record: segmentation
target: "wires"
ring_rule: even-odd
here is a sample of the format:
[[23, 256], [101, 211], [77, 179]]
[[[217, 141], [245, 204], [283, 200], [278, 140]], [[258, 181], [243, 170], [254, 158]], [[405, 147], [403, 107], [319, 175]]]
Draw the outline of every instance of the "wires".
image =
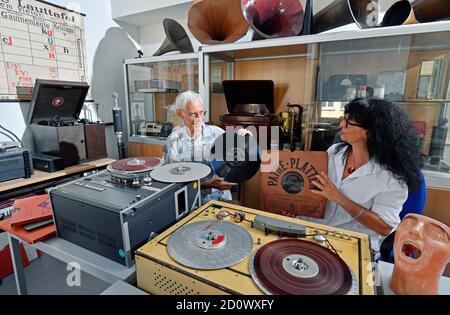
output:
[[4, 132], [0, 131], [0, 135], [1, 134], [5, 136], [11, 140], [11, 141], [15, 142], [17, 140], [15, 139], [10, 135]]
[[17, 140], [21, 145], [22, 148], [23, 146], [23, 145], [22, 141], [18, 138], [16, 134], [2, 126], [3, 125], [0, 125], [0, 129], [4, 130], [5, 131], [14, 137], [16, 139], [14, 139], [6, 134], [6, 133], [0, 131], [1, 133], [2, 134], [6, 136], [12, 140], [14, 143]]

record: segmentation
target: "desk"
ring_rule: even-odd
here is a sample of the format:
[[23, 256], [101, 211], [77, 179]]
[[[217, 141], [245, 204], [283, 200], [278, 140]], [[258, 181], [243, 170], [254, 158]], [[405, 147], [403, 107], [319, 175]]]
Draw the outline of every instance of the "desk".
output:
[[[135, 266], [129, 268], [83, 248], [57, 237], [52, 238], [30, 245], [36, 249], [66, 263], [78, 263], [81, 270], [108, 283], [112, 284], [120, 280], [127, 282], [134, 282], [136, 277]], [[27, 289], [26, 282], [19, 245], [22, 240], [16, 236], [8, 233], [8, 240], [10, 247], [14, 270], [14, 274], [16, 283], [17, 291], [19, 295], [28, 294]]]
[[36, 170], [34, 175], [30, 178], [26, 179], [19, 179], [6, 182], [0, 183], [0, 193], [4, 194], [14, 191], [12, 190], [27, 188], [32, 186], [49, 182], [67, 177], [83, 174], [83, 173], [94, 170], [103, 168], [115, 161], [115, 160], [106, 158], [87, 162], [85, 162], [75, 166], [69, 167], [61, 171], [53, 173], [48, 173]]

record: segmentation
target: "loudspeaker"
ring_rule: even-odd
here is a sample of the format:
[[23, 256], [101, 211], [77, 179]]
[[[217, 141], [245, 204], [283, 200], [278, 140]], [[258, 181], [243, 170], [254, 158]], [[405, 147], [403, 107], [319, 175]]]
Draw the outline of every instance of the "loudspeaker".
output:
[[356, 23], [360, 29], [377, 27], [380, 8], [378, 0], [338, 0], [333, 2], [319, 12], [313, 17], [314, 21], [314, 33], [319, 33], [341, 26], [352, 23]]
[[164, 30], [166, 35], [166, 38], [159, 49], [152, 56], [159, 56], [169, 52], [175, 51], [179, 51], [182, 53], [192, 53], [194, 50], [191, 42], [186, 32], [182, 26], [177, 22], [175, 20], [166, 18], [163, 21]]
[[197, 0], [190, 8], [188, 14], [188, 25], [189, 29], [196, 39], [202, 43], [210, 45], [235, 42], [247, 34], [249, 27], [242, 13], [241, 6], [241, 0]]
[[299, 0], [242, 0], [241, 2], [243, 15], [248, 23], [255, 32], [253, 40], [258, 39], [297, 36], [303, 30], [304, 10]]

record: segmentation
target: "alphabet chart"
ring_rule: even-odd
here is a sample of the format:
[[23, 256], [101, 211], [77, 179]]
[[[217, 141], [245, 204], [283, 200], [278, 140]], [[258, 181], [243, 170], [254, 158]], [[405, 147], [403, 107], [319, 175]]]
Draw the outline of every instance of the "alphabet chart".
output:
[[84, 15], [43, 1], [31, 0], [0, 0], [0, 101], [6, 101], [31, 100], [35, 79], [44, 79], [83, 82], [87, 82], [87, 77], [84, 26]]

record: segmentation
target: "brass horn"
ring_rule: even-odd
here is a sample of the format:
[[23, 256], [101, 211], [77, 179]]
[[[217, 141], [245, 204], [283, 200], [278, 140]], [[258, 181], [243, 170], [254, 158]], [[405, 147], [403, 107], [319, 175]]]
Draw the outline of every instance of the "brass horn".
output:
[[193, 3], [188, 12], [188, 27], [191, 32], [201, 43], [210, 45], [234, 42], [246, 35], [249, 27], [242, 14], [240, 4], [240, 0], [198, 0]]
[[166, 35], [166, 39], [165, 40], [157, 51], [152, 56], [159, 56], [172, 51], [179, 51], [182, 53], [189, 53], [194, 51], [192, 44], [185, 30], [179, 23], [174, 20], [166, 18], [163, 21], [164, 30]]
[[450, 6], [448, 0], [416, 0], [411, 4], [408, 0], [403, 0], [395, 3], [388, 9], [380, 26], [387, 26], [402, 25], [420, 23], [431, 22], [450, 18]]
[[410, 2], [406, 0], [401, 0], [403, 1], [398, 1], [391, 6], [386, 12], [381, 23], [381, 26], [392, 26], [399, 25], [414, 24], [418, 23], [418, 22], [415, 16], [413, 8]]
[[296, 36], [303, 30], [304, 10], [299, 0], [242, 0], [241, 3], [243, 14], [248, 23], [256, 33], [258, 35], [254, 39], [259, 37], [266, 38], [270, 38]]
[[331, 4], [324, 8], [313, 17], [314, 29], [314, 33], [319, 33], [341, 26], [352, 23], [356, 23], [360, 29], [371, 28], [377, 26], [380, 9], [378, 0], [338, 0], [331, 3]]

